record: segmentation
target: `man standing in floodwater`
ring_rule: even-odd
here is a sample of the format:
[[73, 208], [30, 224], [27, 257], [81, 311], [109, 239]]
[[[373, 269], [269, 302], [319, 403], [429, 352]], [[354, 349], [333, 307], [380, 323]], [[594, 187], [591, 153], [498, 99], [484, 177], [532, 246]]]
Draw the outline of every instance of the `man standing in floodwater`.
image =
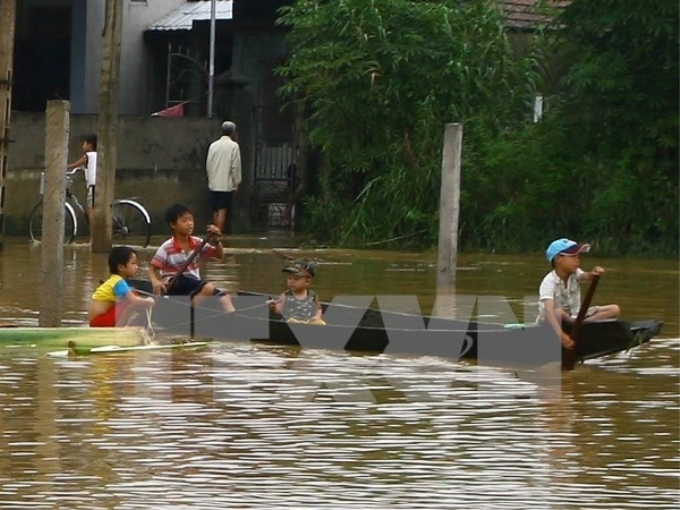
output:
[[241, 182], [241, 161], [239, 144], [234, 140], [236, 125], [230, 121], [226, 121], [221, 124], [222, 137], [211, 144], [209, 148], [206, 163], [206, 169], [213, 213], [213, 223], [222, 233], [226, 232], [227, 220], [231, 218], [233, 207], [233, 195]]

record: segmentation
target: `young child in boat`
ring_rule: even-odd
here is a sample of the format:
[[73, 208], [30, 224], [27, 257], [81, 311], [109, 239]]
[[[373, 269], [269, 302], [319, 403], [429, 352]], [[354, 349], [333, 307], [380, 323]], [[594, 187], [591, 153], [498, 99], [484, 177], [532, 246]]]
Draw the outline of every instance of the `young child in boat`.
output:
[[322, 318], [322, 309], [315, 291], [310, 289], [311, 283], [315, 273], [314, 264], [306, 262], [296, 262], [290, 266], [285, 268], [283, 272], [288, 273], [287, 280], [288, 289], [281, 294], [278, 299], [268, 301], [272, 310], [283, 317], [287, 322], [299, 322], [311, 324], [325, 324]]
[[[590, 249], [589, 244], [582, 244], [572, 240], [564, 238], [553, 241], [546, 250], [546, 257], [554, 269], [544, 277], [539, 288], [539, 322], [547, 322], [559, 337], [564, 348], [569, 349], [573, 348], [574, 342], [561, 328], [561, 321], [574, 321], [578, 315], [581, 304], [580, 285], [581, 281], [591, 280], [595, 275], [602, 275], [606, 271], [600, 266], [595, 266], [591, 272], [585, 272], [580, 267], [580, 253], [587, 253]], [[585, 320], [589, 321], [616, 318], [620, 315], [620, 307], [615, 304], [600, 306], [593, 306], [588, 309]]]
[[[230, 297], [226, 292], [215, 287], [212, 283], [202, 280], [199, 272], [201, 260], [207, 260], [213, 258], [221, 260], [224, 256], [220, 230], [214, 225], [208, 225], [209, 240], [205, 245], [201, 239], [192, 235], [194, 230], [194, 215], [191, 209], [183, 204], [174, 204], [166, 210], [165, 219], [173, 232], [173, 236], [162, 244], [155, 253], [148, 271], [148, 275], [155, 294], [182, 295], [191, 296], [195, 305], [212, 296], [218, 297], [222, 308], [226, 312], [233, 312], [234, 308]], [[180, 275], [177, 274], [194, 253], [200, 247], [200, 252], [183, 271]], [[175, 274], [177, 278], [169, 285]]]
[[139, 269], [136, 251], [127, 246], [117, 246], [112, 249], [108, 259], [108, 263], [111, 276], [94, 291], [88, 309], [88, 319], [91, 327], [110, 327], [126, 325], [133, 311], [154, 306], [155, 302], [153, 298], [137, 296], [125, 280], [134, 277]]

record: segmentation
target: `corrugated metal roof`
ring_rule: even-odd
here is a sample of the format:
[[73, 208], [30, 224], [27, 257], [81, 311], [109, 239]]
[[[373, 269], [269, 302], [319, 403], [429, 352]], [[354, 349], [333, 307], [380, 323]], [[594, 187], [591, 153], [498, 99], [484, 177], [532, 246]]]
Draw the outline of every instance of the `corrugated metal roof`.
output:
[[549, 0], [546, 2], [540, 2], [536, 0], [497, 0], [505, 19], [505, 26], [509, 28], [520, 29], [534, 29], [547, 26], [553, 21], [554, 15], [568, 6], [572, 0]]
[[[501, 10], [506, 18], [506, 26], [513, 28], [526, 29], [548, 24], [553, 16], [538, 8], [538, 0], [498, 0]], [[149, 26], [147, 30], [191, 30], [193, 21], [210, 19], [211, 0], [188, 0], [185, 4], [179, 7], [174, 11]], [[233, 0], [216, 0], [216, 20], [226, 20], [233, 19], [232, 10]], [[553, 13], [564, 8], [569, 4], [571, 0], [548, 0], [547, 6], [553, 9]]]
[[[188, 2], [149, 26], [147, 30], [191, 30], [193, 22], [197, 20], [210, 20], [211, 16], [211, 1], [207, 0], [193, 2]], [[233, 0], [216, 0], [216, 20], [227, 20], [232, 19], [232, 6]]]

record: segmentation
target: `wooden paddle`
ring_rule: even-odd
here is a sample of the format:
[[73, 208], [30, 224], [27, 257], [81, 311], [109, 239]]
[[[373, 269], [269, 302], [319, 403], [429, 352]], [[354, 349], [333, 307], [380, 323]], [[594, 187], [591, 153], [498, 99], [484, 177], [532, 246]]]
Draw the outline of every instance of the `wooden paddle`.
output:
[[563, 355], [562, 362], [562, 369], [566, 371], [573, 370], [577, 361], [577, 356], [576, 352], [578, 343], [578, 337], [581, 327], [591, 303], [600, 277], [600, 275], [593, 275], [591, 282], [584, 299], [580, 307], [577, 317], [570, 333], [570, 337], [574, 343], [572, 349], [568, 349]]
[[293, 262], [294, 260], [294, 258], [275, 249], [271, 248], [270, 248], [273, 253], [284, 259], [288, 262]]
[[201, 243], [187, 259], [182, 265], [178, 271], [172, 276], [166, 285], [166, 292], [172, 288], [176, 283], [180, 275], [182, 275], [184, 272], [199, 254], [214, 235], [215, 234], [209, 233], [202, 241]]

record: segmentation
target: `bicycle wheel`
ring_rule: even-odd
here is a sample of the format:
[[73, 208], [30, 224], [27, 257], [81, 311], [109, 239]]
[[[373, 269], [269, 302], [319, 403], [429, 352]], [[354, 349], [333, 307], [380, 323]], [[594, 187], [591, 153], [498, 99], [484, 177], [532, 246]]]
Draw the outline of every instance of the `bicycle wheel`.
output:
[[145, 247], [149, 244], [151, 233], [151, 220], [149, 215], [142, 205], [132, 200], [124, 199], [114, 201], [112, 212], [112, 238], [114, 242], [118, 242]]
[[[29, 217], [29, 234], [32, 241], [41, 243], [43, 235], [43, 203], [41, 200], [32, 210]], [[77, 222], [75, 212], [70, 204], [66, 203], [65, 206], [64, 229], [64, 243], [68, 244], [73, 241], [77, 233]]]

